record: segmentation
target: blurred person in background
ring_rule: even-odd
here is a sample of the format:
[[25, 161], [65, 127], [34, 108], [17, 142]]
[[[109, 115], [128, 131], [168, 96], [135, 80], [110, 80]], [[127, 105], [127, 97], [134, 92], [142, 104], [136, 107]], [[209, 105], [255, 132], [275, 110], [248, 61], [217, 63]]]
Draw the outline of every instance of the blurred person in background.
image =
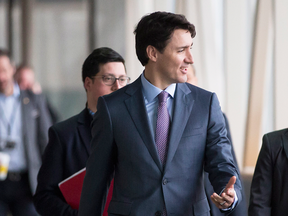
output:
[[27, 65], [21, 64], [23, 65], [18, 66], [16, 70], [16, 72], [14, 76], [15, 81], [17, 82], [21, 90], [25, 90], [30, 89], [33, 93], [37, 94], [41, 94], [42, 93], [42, 89], [40, 84], [35, 80], [35, 74], [31, 67]]
[[[242, 201], [240, 201], [238, 205], [233, 212], [228, 215], [233, 216], [247, 216], [247, 205], [245, 197], [244, 190], [241, 191], [242, 195]], [[188, 68], [187, 77], [187, 83], [189, 83], [193, 85], [198, 86], [198, 80], [196, 74], [196, 70], [194, 65], [190, 65]], [[225, 114], [223, 113], [224, 118], [227, 132], [227, 136], [231, 143], [231, 152], [233, 156], [234, 162], [238, 170], [239, 170], [238, 165], [233, 146], [228, 120]], [[208, 173], [206, 172], [205, 171], [204, 176], [205, 192], [207, 197], [209, 197], [214, 191], [213, 187], [210, 182], [208, 177]], [[225, 213], [220, 211], [213, 203], [210, 199], [208, 199], [210, 207], [211, 216], [223, 216], [227, 215]]]
[[[126, 74], [124, 60], [120, 54], [109, 48], [103, 47], [94, 50], [85, 60], [82, 69], [82, 80], [86, 92], [87, 100], [86, 107], [79, 114], [52, 126], [49, 130], [49, 142], [43, 157], [43, 163], [38, 175], [38, 184], [36, 193], [34, 197], [34, 201], [37, 211], [43, 216], [75, 216], [79, 213], [77, 209], [72, 209], [66, 202], [58, 186], [60, 182], [82, 169], [86, 166], [86, 162], [90, 154], [90, 142], [92, 137], [91, 132], [90, 125], [97, 106], [98, 97], [109, 94], [126, 85], [130, 79]], [[104, 125], [98, 125], [99, 129]], [[107, 212], [103, 214], [108, 215]]]
[[255, 169], [252, 181], [250, 193], [249, 216], [288, 216], [288, 128], [268, 133], [263, 136], [262, 145], [258, 158]]
[[0, 152], [9, 156], [10, 160], [8, 167], [8, 173], [6, 179], [0, 181], [0, 216], [6, 216], [9, 211], [14, 216], [33, 216], [37, 214], [32, 201], [32, 196], [35, 191], [37, 183], [37, 176], [41, 163], [41, 156], [47, 144], [48, 140], [47, 132], [51, 124], [51, 120], [47, 110], [47, 106], [43, 98], [29, 90], [21, 90], [13, 78], [15, 70], [8, 51], [0, 49]]
[[[21, 64], [21, 65], [17, 67], [16, 72], [14, 76], [15, 81], [17, 82], [21, 90], [30, 90], [34, 93], [39, 95], [42, 94], [42, 89], [40, 83], [38, 83], [35, 79], [35, 74], [32, 68], [29, 66], [25, 64]], [[46, 101], [48, 111], [49, 111], [52, 121], [53, 124], [59, 121], [59, 114], [51, 104], [49, 100], [43, 94], [43, 98], [44, 96]]]

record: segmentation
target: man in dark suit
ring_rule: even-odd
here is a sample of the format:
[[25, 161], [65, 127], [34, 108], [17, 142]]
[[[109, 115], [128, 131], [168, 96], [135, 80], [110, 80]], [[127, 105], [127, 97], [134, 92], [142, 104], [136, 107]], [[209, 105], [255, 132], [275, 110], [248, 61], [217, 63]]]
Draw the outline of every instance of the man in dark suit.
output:
[[[43, 216], [77, 216], [78, 210], [71, 208], [66, 202], [58, 186], [60, 182], [85, 167], [90, 153], [91, 130], [90, 127], [92, 117], [96, 111], [98, 97], [115, 91], [124, 86], [129, 82], [130, 78], [126, 75], [124, 63], [124, 59], [116, 52], [109, 48], [104, 47], [96, 49], [88, 56], [83, 65], [82, 70], [82, 80], [86, 91], [87, 99], [86, 108], [76, 115], [62, 122], [53, 125], [49, 130], [49, 142], [47, 147], [43, 156], [43, 163], [38, 175], [38, 184], [36, 193], [34, 197], [34, 201], [37, 211]], [[100, 124], [98, 127], [102, 127]]]
[[159, 215], [183, 215], [187, 216], [198, 215], [210, 215], [208, 202], [204, 191], [203, 168], [209, 173], [209, 178], [216, 192], [211, 195], [214, 203], [222, 210], [230, 212], [241, 199], [241, 184], [238, 179], [238, 172], [234, 164], [223, 116], [216, 95], [186, 83], [188, 66], [194, 62], [190, 50], [193, 43], [192, 38], [196, 35], [194, 26], [186, 20], [185, 16], [162, 12], [155, 12], [142, 18], [135, 29], [136, 41], [136, 52], [139, 60], [145, 68], [143, 74], [133, 83], [107, 96], [98, 98], [97, 112], [94, 117], [92, 131], [91, 154], [88, 160], [79, 209], [79, 216], [101, 215], [105, 201], [106, 194], [111, 180], [114, 175], [114, 187], [113, 194], [108, 211], [108, 215], [131, 215], [136, 216]]
[[264, 135], [263, 140], [262, 146], [260, 151], [255, 169], [251, 186], [250, 200], [249, 211], [248, 209], [249, 216], [286, 216], [288, 213], [288, 183], [287, 185], [288, 179], [288, 128], [281, 130], [272, 132]]
[[[247, 216], [248, 212], [244, 191], [243, 189], [241, 192], [242, 199], [237, 206], [234, 211], [230, 214], [228, 215], [233, 216]], [[198, 80], [196, 74], [195, 66], [191, 64], [188, 68], [187, 79], [187, 83], [189, 83], [193, 85], [198, 86]], [[238, 170], [238, 165], [233, 146], [232, 141], [228, 120], [225, 114], [223, 113], [224, 118], [227, 132], [227, 136], [230, 141], [231, 145], [231, 152], [233, 156], [234, 162]], [[210, 194], [212, 194], [214, 190], [209, 180], [207, 171], [204, 174], [204, 181], [206, 196], [210, 196]], [[223, 216], [227, 214], [225, 212], [221, 212], [213, 203], [211, 199], [208, 199], [210, 208], [211, 216]]]
[[[42, 91], [41, 85], [35, 79], [35, 74], [31, 66], [30, 66], [26, 64], [22, 64], [17, 67], [14, 77], [15, 80], [18, 84], [21, 90], [31, 90], [33, 93], [38, 94], [43, 94]], [[45, 98], [48, 110], [53, 124], [59, 121], [59, 115], [57, 111], [52, 105], [48, 99], [45, 95], [42, 96], [45, 97]]]
[[[37, 215], [36, 211], [33, 205], [32, 199], [32, 195], [35, 191], [37, 183], [37, 174], [41, 165], [41, 156], [47, 144], [48, 138], [47, 133], [48, 129], [51, 125], [51, 120], [48, 113], [46, 104], [43, 97], [36, 95], [30, 91], [21, 91], [18, 85], [14, 82], [13, 77], [15, 70], [10, 58], [9, 52], [5, 50], [0, 49], [0, 153], [10, 156], [7, 179], [0, 181], [0, 215], [6, 215], [10, 212], [15, 216]], [[1, 165], [1, 157], [0, 162]]]

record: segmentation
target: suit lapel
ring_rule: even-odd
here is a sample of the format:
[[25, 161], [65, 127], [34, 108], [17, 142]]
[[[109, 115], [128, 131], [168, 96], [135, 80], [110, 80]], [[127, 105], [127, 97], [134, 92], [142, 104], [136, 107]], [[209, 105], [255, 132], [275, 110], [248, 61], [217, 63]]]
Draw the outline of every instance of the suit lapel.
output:
[[164, 172], [165, 172], [167, 167], [168, 167], [172, 160], [178, 147], [181, 138], [191, 112], [194, 102], [194, 98], [190, 90], [186, 85], [187, 84], [177, 84], [176, 92], [175, 93], [174, 110], [170, 133], [170, 137], [168, 151], [167, 159], [165, 168]]
[[142, 86], [140, 76], [135, 82], [129, 85], [126, 91], [127, 95], [128, 94], [132, 96], [125, 100], [125, 102], [126, 106], [135, 125], [152, 158], [162, 172], [162, 166], [160, 162], [153, 138], [150, 130], [150, 126], [148, 120], [147, 113], [142, 92]]
[[283, 145], [286, 156], [288, 159], [288, 131], [285, 132], [287, 133], [284, 133], [283, 137], [282, 135], [283, 140], [281, 141], [283, 141]]
[[34, 119], [35, 118], [40, 114], [38, 113], [39, 111], [33, 107], [31, 99], [26, 91], [20, 91], [20, 99], [22, 115], [22, 121], [24, 122], [21, 124], [26, 126], [24, 127], [22, 127], [22, 131], [24, 139], [24, 145], [25, 145], [29, 144], [25, 141], [26, 139], [27, 133], [34, 133], [33, 130], [28, 130], [33, 127], [32, 124], [33, 121], [27, 119], [31, 119], [31, 115]]
[[90, 155], [90, 142], [92, 138], [90, 125], [91, 123], [92, 118], [89, 113], [87, 109], [86, 108], [79, 114], [78, 123], [78, 127], [80, 139], [81, 139], [87, 151], [87, 154]]

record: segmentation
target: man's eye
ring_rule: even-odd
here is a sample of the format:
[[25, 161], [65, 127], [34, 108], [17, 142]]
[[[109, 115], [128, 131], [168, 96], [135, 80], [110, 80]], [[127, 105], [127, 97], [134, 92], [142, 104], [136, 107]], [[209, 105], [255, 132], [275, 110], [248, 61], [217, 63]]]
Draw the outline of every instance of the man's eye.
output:
[[105, 80], [108, 81], [112, 80], [112, 77], [104, 77]]

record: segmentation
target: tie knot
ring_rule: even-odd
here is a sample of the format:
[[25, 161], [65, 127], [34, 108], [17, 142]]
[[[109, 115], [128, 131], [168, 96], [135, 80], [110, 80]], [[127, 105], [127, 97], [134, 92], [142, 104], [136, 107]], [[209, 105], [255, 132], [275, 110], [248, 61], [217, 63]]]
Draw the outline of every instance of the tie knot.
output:
[[170, 94], [165, 91], [162, 91], [162, 92], [158, 94], [158, 99], [160, 104], [161, 103], [166, 102], [169, 95]]

